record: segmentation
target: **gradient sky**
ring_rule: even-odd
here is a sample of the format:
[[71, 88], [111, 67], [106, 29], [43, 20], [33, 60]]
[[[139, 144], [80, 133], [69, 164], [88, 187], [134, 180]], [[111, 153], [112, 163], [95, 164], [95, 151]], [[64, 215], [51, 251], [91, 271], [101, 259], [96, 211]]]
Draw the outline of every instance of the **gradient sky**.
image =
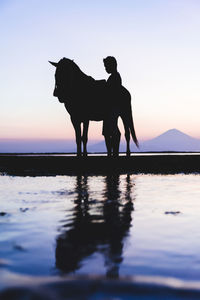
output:
[[[132, 95], [132, 103], [135, 126], [139, 140], [150, 138], [160, 134], [169, 129], [176, 128], [194, 137], [200, 138], [200, 16], [200, 0], [93, 0], [28, 0], [0, 0], [0, 9], [1, 62], [0, 67], [0, 138], [47, 138], [70, 139], [74, 137], [74, 132], [69, 117], [63, 105], [52, 95], [54, 86], [54, 67], [49, 64], [48, 60], [57, 61], [64, 56], [73, 59], [85, 73], [97, 79], [107, 78], [108, 76], [104, 69], [102, 59], [110, 54], [118, 59], [118, 69], [122, 77], [123, 85], [128, 88]], [[102, 122], [91, 122], [89, 133], [90, 139], [102, 139], [101, 132]]]

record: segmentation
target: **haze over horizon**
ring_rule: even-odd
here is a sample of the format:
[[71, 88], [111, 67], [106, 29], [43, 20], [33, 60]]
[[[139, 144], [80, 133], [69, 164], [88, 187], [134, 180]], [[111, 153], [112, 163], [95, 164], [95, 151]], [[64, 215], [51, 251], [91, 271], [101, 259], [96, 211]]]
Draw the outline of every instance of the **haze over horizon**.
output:
[[[104, 69], [102, 59], [108, 55], [116, 56], [118, 63], [118, 69], [122, 77], [123, 84], [131, 92], [134, 122], [137, 135], [139, 140], [150, 139], [166, 131], [170, 128], [177, 128], [195, 138], [200, 138], [200, 120], [199, 116], [200, 106], [200, 36], [200, 2], [196, 0], [179, 0], [171, 1], [145, 0], [93, 1], [89, 0], [81, 1], [25, 0], [0, 1], [1, 64], [0, 111], [0, 138], [25, 139], [74, 139], [74, 131], [68, 114], [65, 109], [52, 94], [54, 86], [54, 67], [49, 64], [48, 60], [57, 61], [64, 56], [75, 60], [83, 72], [97, 79], [106, 79], [108, 76]], [[89, 130], [89, 140], [104, 140], [101, 134], [102, 128], [102, 122], [91, 122]], [[120, 121], [120, 127], [123, 135], [123, 129]]]
[[[0, 139], [0, 153], [57, 153], [71, 153], [76, 152], [76, 145], [74, 139]], [[157, 152], [161, 151], [196, 152], [200, 152], [200, 140], [192, 137], [176, 129], [171, 129], [157, 136], [150, 140], [140, 141], [140, 149], [136, 148], [135, 144], [131, 140], [131, 152]], [[88, 145], [88, 152], [106, 152], [106, 148], [104, 140], [89, 140]], [[126, 152], [126, 144], [124, 139], [121, 139], [120, 148], [120, 152]]]

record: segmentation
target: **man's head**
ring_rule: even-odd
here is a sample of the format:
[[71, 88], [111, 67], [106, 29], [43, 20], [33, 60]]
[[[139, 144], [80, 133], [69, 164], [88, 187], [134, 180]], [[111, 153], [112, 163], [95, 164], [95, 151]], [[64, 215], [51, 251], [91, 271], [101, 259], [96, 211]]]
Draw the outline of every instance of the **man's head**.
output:
[[112, 73], [116, 71], [117, 69], [117, 62], [115, 58], [116, 57], [110, 56], [109, 56], [104, 59], [103, 60], [105, 68], [107, 73]]

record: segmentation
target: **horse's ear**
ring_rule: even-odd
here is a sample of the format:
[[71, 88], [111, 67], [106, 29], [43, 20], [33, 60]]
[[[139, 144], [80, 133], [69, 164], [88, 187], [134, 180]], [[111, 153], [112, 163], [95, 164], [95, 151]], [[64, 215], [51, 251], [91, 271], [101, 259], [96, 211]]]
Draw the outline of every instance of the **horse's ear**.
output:
[[58, 63], [53, 62], [49, 61], [49, 63], [56, 67], [57, 67]]

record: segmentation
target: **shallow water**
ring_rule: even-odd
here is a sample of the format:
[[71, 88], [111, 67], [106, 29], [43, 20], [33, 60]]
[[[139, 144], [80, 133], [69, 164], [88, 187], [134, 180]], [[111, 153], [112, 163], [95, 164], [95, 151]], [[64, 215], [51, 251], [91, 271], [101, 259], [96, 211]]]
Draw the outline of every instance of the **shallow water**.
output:
[[74, 176], [34, 177], [0, 176], [0, 275], [5, 271], [21, 274], [38, 276], [45, 275], [100, 275], [110, 278], [120, 278], [125, 276], [144, 275], [150, 275], [188, 280], [200, 280], [200, 175], [116, 175], [106, 176]]
[[[188, 156], [199, 156], [200, 154], [200, 152], [133, 152], [132, 151], [131, 156], [178, 156], [183, 156], [187, 155]], [[78, 155], [75, 153], [0, 153], [1, 156], [12, 156], [33, 157], [40, 156], [49, 157], [47, 156], [54, 157], [75, 157]], [[101, 152], [99, 153], [88, 153], [89, 158], [90, 157], [107, 156], [107, 153]], [[126, 156], [126, 153], [124, 152], [120, 152], [119, 154], [120, 158], [122, 156]]]

